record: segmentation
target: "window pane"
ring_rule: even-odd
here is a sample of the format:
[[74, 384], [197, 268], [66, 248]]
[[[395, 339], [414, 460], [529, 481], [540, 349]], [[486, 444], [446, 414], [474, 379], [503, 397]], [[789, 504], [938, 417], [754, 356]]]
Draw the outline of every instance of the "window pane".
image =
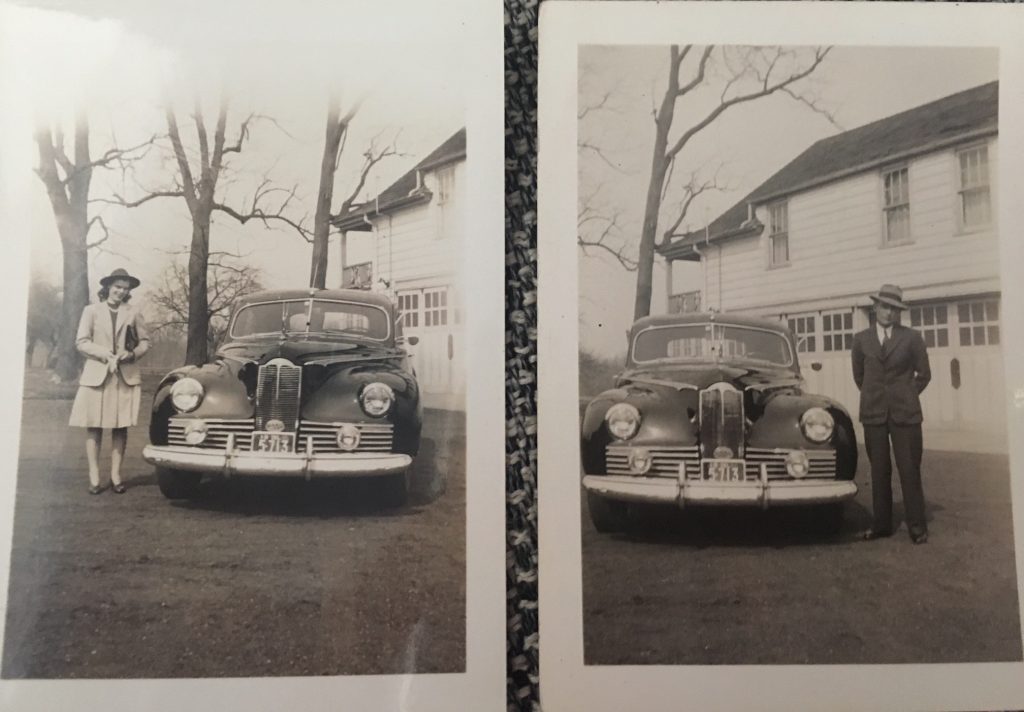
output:
[[988, 326], [988, 343], [991, 345], [995, 345], [999, 344], [999, 326]]
[[962, 303], [958, 305], [958, 318], [960, 322], [965, 323], [970, 321], [970, 308], [969, 304]]
[[984, 321], [984, 303], [980, 302], [971, 303], [971, 321], [976, 322]]
[[807, 341], [808, 348], [807, 350], [812, 352], [816, 350], [816, 341], [814, 336], [810, 336]]
[[990, 202], [989, 191], [986, 187], [963, 192], [961, 196], [962, 206], [961, 220], [965, 226], [982, 225], [990, 223]]
[[924, 340], [927, 347], [935, 347], [935, 331], [929, 330], [924, 332]]
[[985, 326], [976, 326], [973, 330], [973, 338], [975, 345], [981, 345], [985, 344]]
[[999, 305], [998, 301], [990, 301], [986, 303], [986, 318], [990, 321], [997, 321], [999, 317]]
[[931, 307], [923, 309], [923, 321], [924, 325], [929, 326], [934, 325], [934, 311]]
[[945, 328], [938, 331], [938, 347], [948, 347], [948, 332]]
[[921, 308], [914, 308], [910, 310], [911, 322], [911, 326], [919, 326], [921, 323]]
[[970, 328], [965, 327], [961, 327], [959, 331], [960, 331], [960, 344], [963, 346], [968, 346], [972, 345], [971, 334]]
[[936, 324], [940, 324], [943, 325], [947, 323], [947, 308], [944, 304], [940, 306], [936, 307]]
[[848, 313], [844, 315], [844, 328], [848, 329], [852, 329], [852, 313]]
[[823, 331], [832, 331], [832, 315], [826, 314], [822, 316], [823, 322]]

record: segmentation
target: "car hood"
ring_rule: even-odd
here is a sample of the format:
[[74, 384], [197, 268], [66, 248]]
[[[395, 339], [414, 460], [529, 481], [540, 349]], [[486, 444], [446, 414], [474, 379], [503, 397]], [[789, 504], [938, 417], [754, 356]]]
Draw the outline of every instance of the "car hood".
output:
[[800, 375], [789, 368], [749, 367], [726, 364], [672, 365], [653, 368], [636, 368], [627, 370], [618, 377], [617, 383], [620, 387], [632, 384], [665, 387], [679, 390], [692, 388], [698, 390], [702, 390], [718, 382], [726, 382], [740, 390], [750, 389], [755, 391], [772, 390], [778, 388], [795, 388], [803, 384]]

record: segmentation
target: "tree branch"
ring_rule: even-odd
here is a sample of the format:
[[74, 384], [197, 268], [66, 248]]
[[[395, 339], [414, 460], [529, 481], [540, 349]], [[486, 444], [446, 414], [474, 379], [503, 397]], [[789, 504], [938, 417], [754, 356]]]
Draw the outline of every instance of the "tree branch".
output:
[[[792, 73], [784, 79], [768, 84], [763, 82], [760, 89], [723, 100], [701, 120], [684, 132], [668, 151], [665, 156], [671, 157], [677, 154], [687, 143], [695, 135], [712, 123], [715, 119], [732, 106], [754, 100], [775, 93], [810, 75], [824, 60], [831, 48], [818, 48], [815, 52], [815, 56], [811, 64], [803, 70]], [[766, 81], [777, 58], [771, 62], [768, 72], [763, 76]], [[735, 79], [728, 82], [727, 87], [731, 84]]]

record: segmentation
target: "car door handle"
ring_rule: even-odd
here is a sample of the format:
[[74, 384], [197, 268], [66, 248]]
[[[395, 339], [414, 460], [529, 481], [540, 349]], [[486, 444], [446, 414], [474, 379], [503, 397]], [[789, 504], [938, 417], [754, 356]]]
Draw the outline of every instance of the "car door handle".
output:
[[955, 357], [950, 360], [950, 372], [951, 384], [954, 389], [959, 389], [961, 385], [961, 371], [959, 359]]

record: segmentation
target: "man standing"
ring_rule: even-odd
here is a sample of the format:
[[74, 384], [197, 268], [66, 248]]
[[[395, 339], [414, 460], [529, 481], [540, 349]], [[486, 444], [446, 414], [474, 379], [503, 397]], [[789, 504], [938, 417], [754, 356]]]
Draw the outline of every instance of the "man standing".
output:
[[873, 526], [863, 536], [869, 540], [892, 535], [892, 464], [890, 456], [890, 443], [899, 473], [909, 534], [915, 544], [925, 543], [928, 539], [925, 505], [920, 468], [922, 456], [922, 413], [919, 396], [929, 382], [931, 376], [926, 346], [919, 333], [897, 323], [899, 313], [908, 308], [902, 301], [902, 290], [897, 285], [885, 284], [871, 298], [874, 302], [876, 325], [855, 335], [852, 347], [853, 376], [860, 393], [860, 420], [864, 428], [866, 449], [871, 468], [873, 504]]

